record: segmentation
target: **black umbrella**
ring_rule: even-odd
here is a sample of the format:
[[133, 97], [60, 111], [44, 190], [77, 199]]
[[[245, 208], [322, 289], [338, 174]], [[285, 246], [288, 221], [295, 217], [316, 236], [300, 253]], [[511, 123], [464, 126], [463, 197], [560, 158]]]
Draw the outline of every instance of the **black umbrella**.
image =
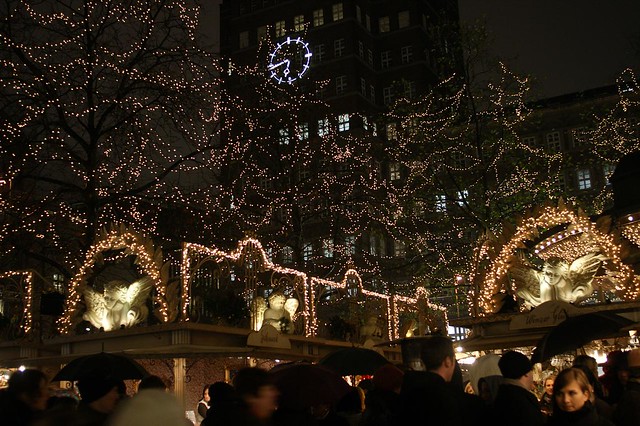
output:
[[573, 351], [594, 340], [616, 337], [625, 331], [622, 330], [635, 322], [611, 312], [595, 312], [568, 318], [556, 326], [543, 337], [538, 343], [532, 355], [532, 362], [542, 362], [550, 358], [555, 355]]
[[377, 352], [371, 349], [351, 347], [338, 350], [327, 355], [319, 361], [319, 364], [328, 367], [343, 376], [360, 375], [372, 375], [378, 368], [390, 362], [386, 358]]
[[320, 404], [333, 404], [340, 400], [351, 388], [345, 380], [331, 369], [317, 364], [299, 363], [291, 363], [287, 365], [278, 366], [270, 371], [277, 387], [281, 394], [280, 398], [282, 406], [295, 409], [305, 409]]
[[70, 362], [65, 366], [54, 376], [53, 381], [58, 381], [62, 380], [71, 381], [79, 380], [84, 377], [95, 376], [103, 376], [118, 380], [141, 379], [149, 374], [142, 366], [132, 359], [125, 356], [101, 352], [101, 353], [83, 356], [75, 359]]

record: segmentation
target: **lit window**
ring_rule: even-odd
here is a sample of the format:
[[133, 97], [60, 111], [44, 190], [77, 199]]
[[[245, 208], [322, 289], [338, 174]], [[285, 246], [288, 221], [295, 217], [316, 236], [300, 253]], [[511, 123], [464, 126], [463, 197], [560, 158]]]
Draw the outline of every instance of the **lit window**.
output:
[[65, 294], [64, 274], [53, 274], [53, 277], [52, 282], [54, 287], [57, 292]]
[[333, 258], [334, 248], [334, 246], [333, 239], [324, 239], [323, 242], [323, 254], [325, 258]]
[[283, 246], [282, 257], [282, 262], [286, 264], [294, 263], [293, 262], [293, 248], [289, 246], [285, 246], [284, 248]]
[[312, 59], [315, 63], [319, 63], [322, 62], [325, 54], [325, 46], [324, 44], [320, 44], [315, 46], [313, 54]]
[[279, 143], [281, 146], [288, 145], [290, 142], [289, 133], [288, 129], [279, 129]]
[[401, 59], [403, 64], [405, 64], [411, 62], [412, 58], [412, 46], [408, 45], [410, 46], [403, 46], [401, 49]]
[[318, 136], [323, 137], [328, 135], [329, 133], [329, 122], [328, 118], [326, 118], [318, 120]]
[[410, 15], [409, 11], [402, 11], [398, 13], [398, 18], [399, 28], [405, 28], [409, 26], [410, 26]]
[[361, 93], [363, 97], [366, 97], [367, 95], [367, 87], [366, 80], [363, 78], [360, 79], [361, 87]]
[[313, 255], [313, 248], [311, 244], [309, 243], [308, 243], [304, 245], [303, 250], [303, 260], [306, 261], [310, 261]]
[[438, 194], [437, 196], [436, 194], [435, 205], [435, 211], [438, 212], [443, 213], [441, 212], [446, 212], [447, 209], [446, 196], [445, 194]]
[[615, 170], [615, 165], [611, 164], [604, 164], [603, 169], [603, 173], [606, 180], [607, 184], [611, 184], [610, 179]]
[[249, 46], [249, 35], [248, 31], [244, 31], [239, 33], [239, 48], [245, 48]]
[[298, 140], [303, 141], [301, 140], [305, 140], [309, 138], [309, 124], [307, 123], [302, 123], [297, 126], [297, 128]]
[[401, 177], [400, 164], [396, 162], [394, 162], [390, 164], [389, 169], [389, 175], [390, 181], [396, 181], [400, 179]]
[[369, 130], [369, 122], [367, 117], [362, 117], [363, 129], [364, 130]]
[[457, 191], [458, 205], [462, 207], [463, 207], [468, 197], [468, 190]]
[[398, 136], [396, 127], [396, 123], [390, 123], [386, 124], [386, 130], [387, 140], [397, 140]]
[[332, 6], [333, 21], [336, 21], [341, 20], [344, 18], [343, 11], [343, 4], [341, 3], [337, 3]]
[[380, 33], [390, 32], [390, 27], [389, 18], [388, 16], [384, 17], [381, 17], [379, 20], [379, 29]]
[[586, 169], [581, 169], [577, 171], [578, 187], [578, 189], [583, 190], [590, 189], [591, 187], [591, 181], [590, 170]]
[[336, 94], [338, 95], [342, 94], [346, 91], [347, 83], [347, 76], [342, 75], [344, 76], [340, 76], [336, 77], [336, 84], [335, 82], [336, 90]]
[[381, 53], [381, 68], [385, 69], [390, 67], [391, 65], [391, 51], [384, 51], [382, 52]]
[[377, 125], [374, 121], [373, 123], [371, 123], [372, 130], [372, 134], [373, 136], [377, 136]]
[[294, 29], [296, 32], [300, 32], [304, 30], [304, 15], [296, 15], [298, 16], [294, 16]]
[[347, 249], [347, 253], [350, 255], [355, 255], [356, 249], [356, 237], [352, 235], [350, 235], [345, 237], [345, 245]]
[[344, 131], [348, 131], [350, 127], [350, 118], [349, 114], [341, 114], [339, 115], [338, 116], [338, 131], [342, 132]]
[[393, 98], [392, 93], [392, 88], [390, 87], [387, 87], [383, 88], [383, 101], [385, 105], [387, 105], [391, 104]]
[[266, 38], [267, 34], [267, 26], [261, 26], [257, 28], [257, 37], [258, 41], [260, 41]]
[[315, 28], [324, 24], [324, 18], [323, 9], [313, 10], [313, 22]]
[[334, 41], [334, 55], [335, 57], [339, 57], [343, 55], [345, 50], [345, 40], [343, 39], [338, 39]]
[[404, 241], [400, 240], [395, 240], [394, 243], [394, 256], [402, 258], [405, 257], [405, 245]]
[[285, 21], [277, 21], [274, 26], [275, 30], [275, 36], [277, 37], [281, 37], [285, 35], [286, 33]]
[[546, 134], [545, 140], [546, 140], [547, 149], [551, 152], [560, 152], [561, 148], [560, 133], [556, 131], [557, 132], [553, 132]]

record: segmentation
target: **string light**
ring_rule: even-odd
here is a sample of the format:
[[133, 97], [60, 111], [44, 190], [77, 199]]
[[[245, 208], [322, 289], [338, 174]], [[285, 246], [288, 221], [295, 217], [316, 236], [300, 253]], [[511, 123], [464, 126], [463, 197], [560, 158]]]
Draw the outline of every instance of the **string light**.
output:
[[23, 281], [19, 283], [21, 289], [24, 289], [25, 293], [23, 296], [23, 314], [19, 325], [23, 332], [26, 334], [31, 331], [33, 324], [32, 309], [33, 287], [33, 272], [27, 271], [8, 271], [0, 273], [0, 279], [10, 279], [17, 276]]

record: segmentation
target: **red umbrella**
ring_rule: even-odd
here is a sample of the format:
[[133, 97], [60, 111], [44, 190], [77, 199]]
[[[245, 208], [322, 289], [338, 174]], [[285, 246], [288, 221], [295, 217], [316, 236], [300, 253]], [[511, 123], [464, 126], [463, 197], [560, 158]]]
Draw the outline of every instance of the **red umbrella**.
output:
[[304, 409], [321, 404], [334, 404], [350, 390], [350, 386], [335, 371], [316, 364], [295, 364], [279, 367], [272, 372], [273, 379], [281, 394], [280, 401], [281, 406], [296, 409]]

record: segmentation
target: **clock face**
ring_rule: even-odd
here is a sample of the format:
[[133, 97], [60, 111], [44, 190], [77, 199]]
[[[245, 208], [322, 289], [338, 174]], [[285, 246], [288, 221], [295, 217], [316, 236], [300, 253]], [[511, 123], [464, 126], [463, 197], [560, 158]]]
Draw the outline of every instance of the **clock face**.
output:
[[302, 77], [308, 70], [312, 54], [308, 47], [308, 43], [304, 42], [300, 37], [293, 39], [287, 36], [287, 39], [278, 43], [273, 51], [269, 56], [269, 63], [267, 68], [271, 77], [279, 83], [286, 83], [291, 84]]

